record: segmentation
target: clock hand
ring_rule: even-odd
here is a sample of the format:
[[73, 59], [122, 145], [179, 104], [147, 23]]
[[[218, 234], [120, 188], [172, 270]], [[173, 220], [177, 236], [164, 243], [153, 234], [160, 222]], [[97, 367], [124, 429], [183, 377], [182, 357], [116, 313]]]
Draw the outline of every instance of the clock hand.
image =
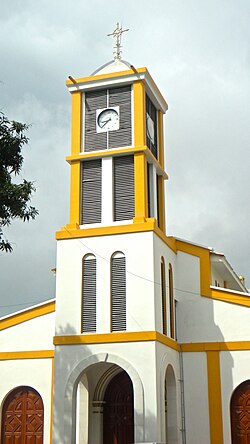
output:
[[102, 126], [100, 127], [102, 128], [112, 119], [110, 118], [104, 121]]

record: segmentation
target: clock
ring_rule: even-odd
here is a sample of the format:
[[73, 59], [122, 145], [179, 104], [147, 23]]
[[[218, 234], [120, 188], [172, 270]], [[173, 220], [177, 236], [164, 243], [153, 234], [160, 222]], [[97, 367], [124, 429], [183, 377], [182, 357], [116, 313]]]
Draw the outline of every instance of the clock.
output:
[[155, 144], [155, 125], [153, 120], [147, 112], [146, 117], [146, 123], [147, 135], [150, 140], [152, 144]]
[[96, 111], [96, 129], [97, 133], [103, 132], [114, 131], [119, 129], [119, 106], [114, 107], [110, 108], [98, 109]]

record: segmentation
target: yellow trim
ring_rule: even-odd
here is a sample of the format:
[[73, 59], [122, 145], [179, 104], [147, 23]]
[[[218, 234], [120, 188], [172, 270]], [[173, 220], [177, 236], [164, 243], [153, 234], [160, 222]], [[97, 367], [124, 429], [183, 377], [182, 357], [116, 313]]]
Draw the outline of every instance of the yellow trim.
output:
[[158, 112], [158, 159], [159, 163], [164, 170], [164, 145], [163, 126], [163, 114], [159, 109]]
[[134, 100], [134, 143], [135, 147], [138, 146], [144, 146], [146, 143], [146, 111], [145, 98], [146, 96], [145, 91], [145, 87], [143, 81], [138, 81], [133, 84]]
[[211, 289], [211, 298], [217, 300], [224, 302], [230, 303], [243, 306], [250, 307], [250, 296], [242, 295], [229, 292], [228, 289], [225, 289], [219, 288], [217, 289]]
[[66, 345], [89, 344], [112, 343], [135, 342], [157, 341], [177, 351], [179, 350], [178, 344], [172, 339], [158, 332], [154, 331], [146, 331], [144, 332], [131, 332], [113, 333], [101, 334], [79, 335], [55, 336], [54, 339], [54, 345]]
[[217, 351], [239, 351], [250, 350], [250, 341], [232, 341], [228, 342], [206, 342], [188, 343], [184, 343], [180, 344], [180, 348], [182, 352], [196, 352]]
[[211, 293], [210, 284], [211, 280], [210, 273], [211, 275], [210, 262], [210, 252], [208, 249], [198, 246], [176, 239], [176, 249], [183, 252], [196, 256], [200, 258], [200, 287], [201, 295], [210, 297]]
[[147, 197], [147, 165], [145, 153], [134, 153], [134, 181], [135, 203], [135, 217], [134, 222], [138, 220], [144, 221], [147, 216], [148, 216], [147, 211], [148, 204], [147, 203], [148, 198]]
[[112, 235], [130, 233], [145, 232], [152, 231], [164, 241], [169, 248], [176, 252], [175, 243], [175, 239], [172, 237], [167, 237], [158, 227], [155, 218], [147, 218], [145, 223], [137, 223], [125, 225], [117, 225], [105, 227], [102, 227], [78, 229], [77, 225], [73, 228], [67, 225], [60, 230], [61, 231], [56, 232], [56, 240], [83, 238], [88, 237]]
[[[94, 75], [82, 78], [78, 78], [76, 80], [75, 78], [76, 84], [71, 80], [67, 79], [66, 84], [69, 87], [74, 86], [79, 89], [79, 84], [96, 82], [103, 80], [111, 79], [111, 80], [117, 77], [124, 77], [132, 75], [134, 77], [136, 73], [135, 72], [135, 71], [131, 69], [132, 70], [125, 70], [123, 71], [104, 74]], [[151, 83], [151, 89], [156, 92], [163, 104], [166, 109], [168, 109], [168, 105], [154, 81], [147, 69], [146, 67], [142, 67], [140, 68], [136, 68], [136, 72], [140, 74], [141, 73], [145, 73], [145, 78], [150, 81]], [[145, 79], [141, 80], [145, 83]], [[122, 79], [121, 82], [122, 84]]]
[[210, 444], [223, 444], [223, 429], [222, 412], [221, 389], [220, 366], [220, 357], [219, 352], [213, 351], [207, 351], [207, 367], [208, 389], [209, 414], [210, 424]]
[[81, 150], [81, 126], [82, 106], [82, 99], [81, 101], [82, 96], [81, 92], [77, 91], [72, 93], [72, 134], [71, 151], [72, 155], [79, 153]]
[[96, 158], [100, 158], [108, 156], [108, 157], [116, 155], [133, 153], [135, 152], [139, 152], [148, 150], [148, 146], [138, 146], [136, 147], [131, 147], [119, 148], [107, 149], [98, 151], [86, 152], [82, 152], [74, 155], [66, 156], [66, 161], [69, 163], [76, 161], [81, 160]]
[[52, 361], [52, 366], [51, 383], [51, 406], [50, 423], [50, 444], [52, 444], [53, 432], [53, 410], [54, 392], [54, 358]]
[[[78, 84], [80, 83], [95, 82], [100, 81], [98, 80], [111, 79], [117, 77], [127, 76], [132, 74], [133, 75], [136, 73], [131, 69], [132, 70], [127, 70], [102, 74], [89, 76], [75, 79]], [[137, 68], [136, 71], [139, 73], [148, 72], [145, 66], [141, 68]], [[70, 81], [72, 80], [67, 79], [66, 81], [66, 85], [69, 86], [74, 86], [74, 82]]]
[[54, 350], [36, 350], [32, 351], [24, 351], [4, 352], [0, 352], [0, 360], [7, 360], [28, 359], [37, 359], [54, 358]]
[[80, 185], [81, 163], [79, 160], [78, 162], [74, 162], [71, 164], [70, 195], [70, 224], [79, 224], [80, 222], [80, 193], [81, 189]]
[[164, 187], [164, 180], [163, 176], [158, 175], [157, 177], [158, 183], [158, 190], [159, 194], [158, 198], [159, 204], [159, 216], [160, 218], [159, 223], [159, 227], [165, 234], [165, 206]]
[[15, 314], [11, 316], [6, 319], [0, 320], [0, 331], [5, 329], [19, 324], [35, 318], [51, 313], [55, 311], [55, 301], [51, 302], [49, 302], [44, 304], [40, 306], [30, 308], [20, 313]]

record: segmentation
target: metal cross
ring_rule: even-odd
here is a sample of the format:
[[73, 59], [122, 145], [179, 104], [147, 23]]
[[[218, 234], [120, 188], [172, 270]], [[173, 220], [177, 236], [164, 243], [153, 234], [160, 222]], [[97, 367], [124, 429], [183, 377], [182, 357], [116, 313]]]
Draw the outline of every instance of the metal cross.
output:
[[129, 30], [130, 29], [122, 29], [122, 25], [121, 28], [119, 23], [118, 21], [116, 29], [111, 33], [106, 36], [112, 36], [116, 38], [116, 44], [114, 47], [115, 51], [114, 52], [114, 59], [116, 60], [120, 60], [121, 58], [121, 39], [122, 33], [123, 33]]

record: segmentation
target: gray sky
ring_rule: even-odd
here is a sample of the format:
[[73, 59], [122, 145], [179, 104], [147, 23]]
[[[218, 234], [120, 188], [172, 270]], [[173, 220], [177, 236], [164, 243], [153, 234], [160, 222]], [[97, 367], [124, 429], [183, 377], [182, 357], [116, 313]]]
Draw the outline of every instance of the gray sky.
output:
[[75, 1], [71, 3], [65, 0], [22, 0], [2, 2], [0, 20], [0, 108], [9, 118], [32, 124], [29, 132], [30, 144], [25, 149], [25, 160], [22, 177], [34, 181], [37, 190], [32, 201], [40, 213], [36, 220], [29, 223], [14, 222], [6, 233], [14, 248], [13, 254], [0, 253], [0, 315], [6, 314], [54, 297], [55, 278], [50, 270], [56, 264], [55, 254], [56, 250], [55, 231], [68, 222], [69, 192], [69, 167], [64, 160], [70, 149], [71, 99], [64, 82], [68, 76], [81, 77], [86, 76], [111, 59], [114, 41], [106, 35], [114, 30], [117, 20], [130, 29], [123, 37], [123, 58], [137, 67], [146, 66], [169, 104], [165, 125], [166, 169], [169, 175], [166, 198], [168, 234], [213, 247], [217, 251], [224, 252], [236, 272], [246, 277], [246, 284], [250, 288], [250, 257], [249, 253], [250, 223], [249, 189], [250, 127], [250, 0], [158, 0], [154, 2], [146, 0]]

